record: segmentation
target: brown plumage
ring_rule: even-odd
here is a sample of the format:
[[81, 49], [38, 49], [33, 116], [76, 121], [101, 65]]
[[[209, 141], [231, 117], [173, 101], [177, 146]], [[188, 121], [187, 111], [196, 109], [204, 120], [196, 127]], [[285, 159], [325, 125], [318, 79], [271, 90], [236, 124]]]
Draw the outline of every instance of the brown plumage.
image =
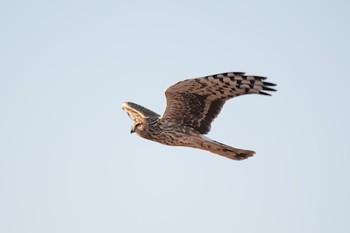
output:
[[165, 92], [167, 104], [164, 114], [161, 116], [152, 111], [134, 103], [128, 102], [123, 103], [122, 107], [134, 121], [131, 132], [135, 132], [141, 137], [164, 144], [174, 146], [186, 146], [206, 150], [234, 160], [242, 160], [254, 155], [254, 151], [240, 149], [228, 146], [210, 139], [204, 135], [210, 131], [211, 124], [220, 112], [225, 102], [229, 99], [238, 96], [248, 94], [254, 94], [271, 95], [264, 91], [277, 91], [271, 87], [276, 86], [272, 83], [264, 81], [265, 77], [245, 75], [241, 72], [229, 72], [181, 81], [167, 88]]

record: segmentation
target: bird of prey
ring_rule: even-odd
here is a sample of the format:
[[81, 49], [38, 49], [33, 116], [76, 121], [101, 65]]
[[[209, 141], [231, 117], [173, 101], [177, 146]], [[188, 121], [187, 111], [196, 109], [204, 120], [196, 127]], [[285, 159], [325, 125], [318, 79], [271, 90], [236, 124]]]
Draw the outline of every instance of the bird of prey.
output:
[[136, 132], [140, 137], [167, 145], [174, 146], [183, 146], [201, 149], [235, 160], [242, 160], [255, 155], [254, 151], [235, 148], [213, 140], [205, 136], [210, 130], [211, 124], [220, 112], [224, 104], [227, 100], [241, 95], [252, 94], [271, 95], [265, 91], [277, 91], [273, 88], [276, 84], [264, 81], [266, 77], [247, 75], [242, 72], [227, 72], [203, 77], [188, 79], [177, 83], [169, 87], [165, 91], [166, 99], [167, 103], [165, 111], [162, 116], [146, 108], [131, 102], [126, 102], [122, 103], [122, 108], [134, 122], [131, 129], [131, 133]]

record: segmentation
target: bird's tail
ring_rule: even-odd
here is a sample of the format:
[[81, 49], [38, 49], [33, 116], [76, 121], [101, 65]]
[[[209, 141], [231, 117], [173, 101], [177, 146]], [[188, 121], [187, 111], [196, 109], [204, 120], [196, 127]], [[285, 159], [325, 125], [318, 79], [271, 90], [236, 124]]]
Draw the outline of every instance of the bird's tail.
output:
[[202, 149], [204, 149], [216, 154], [235, 160], [243, 160], [254, 155], [255, 153], [254, 151], [241, 149], [232, 147], [218, 142], [210, 139], [206, 137], [206, 139]]

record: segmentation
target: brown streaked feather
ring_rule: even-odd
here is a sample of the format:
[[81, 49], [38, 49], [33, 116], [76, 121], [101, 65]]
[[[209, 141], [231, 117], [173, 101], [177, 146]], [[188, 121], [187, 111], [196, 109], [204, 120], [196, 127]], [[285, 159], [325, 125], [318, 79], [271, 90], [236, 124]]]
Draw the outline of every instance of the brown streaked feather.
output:
[[167, 88], [165, 92], [167, 103], [166, 109], [162, 117], [171, 119], [195, 129], [202, 134], [207, 134], [210, 130], [211, 124], [220, 112], [226, 100], [237, 96], [249, 94], [255, 94], [270, 95], [263, 91], [274, 91], [276, 90], [270, 87], [275, 86], [275, 84], [263, 81], [267, 77], [245, 75], [241, 72], [229, 72], [227, 73], [223, 73], [181, 81]]

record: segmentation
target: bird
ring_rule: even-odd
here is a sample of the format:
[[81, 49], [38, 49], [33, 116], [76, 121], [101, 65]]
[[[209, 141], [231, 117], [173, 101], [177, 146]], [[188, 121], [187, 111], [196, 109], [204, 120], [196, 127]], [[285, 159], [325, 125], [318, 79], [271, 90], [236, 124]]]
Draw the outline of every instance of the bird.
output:
[[141, 137], [150, 140], [163, 144], [171, 146], [179, 146], [190, 147], [205, 150], [233, 160], [244, 160], [254, 155], [255, 151], [236, 148], [213, 140], [205, 135], [210, 131], [212, 122], [219, 114], [226, 101], [237, 96], [252, 94], [257, 94], [271, 96], [270, 92], [277, 91], [273, 88], [276, 84], [264, 81], [268, 78], [261, 76], [245, 75], [245, 72], [227, 72], [196, 78], [191, 78], [176, 83], [172, 85], [165, 90], [166, 102], [166, 107], [162, 116], [142, 106], [132, 102], [122, 102], [122, 108], [134, 122], [131, 128], [130, 134], [135, 133]]

